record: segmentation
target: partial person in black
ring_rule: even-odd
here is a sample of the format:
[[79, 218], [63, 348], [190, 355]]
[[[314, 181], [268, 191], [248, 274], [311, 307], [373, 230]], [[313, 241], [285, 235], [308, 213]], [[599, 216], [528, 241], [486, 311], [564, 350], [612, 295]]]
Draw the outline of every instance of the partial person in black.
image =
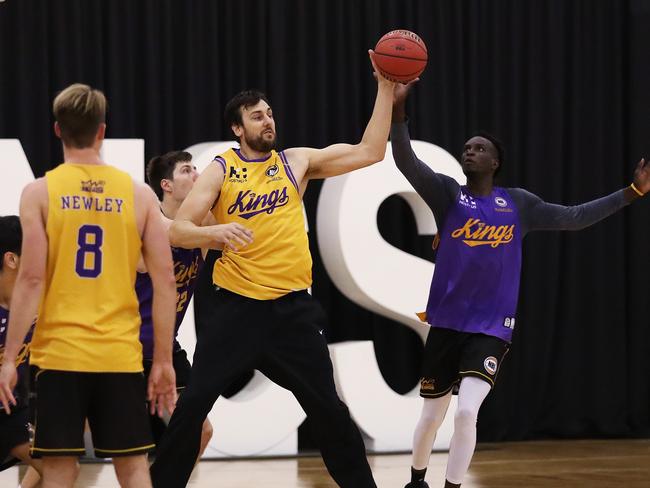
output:
[[[0, 403], [0, 472], [21, 461], [30, 467], [29, 471], [23, 479], [21, 484], [22, 488], [32, 488], [38, 485], [42, 468], [42, 462], [31, 457], [29, 452], [30, 444], [30, 426], [31, 420], [29, 412], [29, 346], [33, 330], [33, 326], [26, 337], [18, 357], [18, 381], [13, 392], [18, 404], [9, 413]], [[19, 267], [22, 241], [22, 233], [19, 217], [14, 215], [0, 217], [0, 363], [3, 357], [8, 324], [10, 304]]]

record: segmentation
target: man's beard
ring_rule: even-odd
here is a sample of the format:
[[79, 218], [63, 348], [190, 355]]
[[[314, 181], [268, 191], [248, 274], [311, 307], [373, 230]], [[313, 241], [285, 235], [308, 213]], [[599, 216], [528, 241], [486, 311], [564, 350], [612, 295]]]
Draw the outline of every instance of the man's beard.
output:
[[253, 150], [257, 152], [263, 153], [267, 153], [274, 149], [276, 145], [276, 139], [275, 134], [272, 140], [266, 140], [263, 134], [260, 134], [258, 137], [252, 138], [245, 137], [246, 142], [249, 147]]

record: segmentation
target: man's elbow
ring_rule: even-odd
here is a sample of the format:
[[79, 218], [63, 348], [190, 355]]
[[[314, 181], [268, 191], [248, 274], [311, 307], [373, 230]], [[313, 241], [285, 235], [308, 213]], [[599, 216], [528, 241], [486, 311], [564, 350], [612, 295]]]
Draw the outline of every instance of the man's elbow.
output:
[[386, 147], [386, 143], [380, 146], [376, 146], [365, 144], [362, 147], [363, 161], [366, 165], [370, 165], [382, 161], [385, 157]]
[[20, 280], [28, 290], [40, 290], [44, 286], [45, 280], [45, 274], [41, 272], [37, 271], [26, 270], [20, 275]]
[[180, 247], [180, 241], [182, 234], [178, 228], [179, 224], [177, 221], [173, 221], [170, 226], [168, 234], [169, 236], [170, 245], [176, 247]]
[[168, 293], [175, 293], [176, 289], [176, 283], [172, 265], [166, 265], [161, 267], [157, 273], [155, 273], [155, 277], [151, 273], [154, 289], [158, 288], [158, 291], [164, 291]]

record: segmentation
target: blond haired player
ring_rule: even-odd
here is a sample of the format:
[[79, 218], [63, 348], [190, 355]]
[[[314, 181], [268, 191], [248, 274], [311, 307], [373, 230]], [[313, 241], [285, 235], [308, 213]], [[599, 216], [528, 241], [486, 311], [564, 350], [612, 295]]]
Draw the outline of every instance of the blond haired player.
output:
[[102, 162], [100, 152], [105, 132], [106, 100], [102, 92], [77, 83], [62, 91], [54, 101], [55, 133], [62, 140], [65, 162], [24, 188], [20, 204], [20, 215], [23, 232], [22, 262], [12, 299], [8, 336], [0, 377], [0, 400], [8, 413], [15, 402], [11, 391], [16, 379], [15, 358], [40, 304], [40, 309], [31, 349], [31, 364], [38, 367], [34, 386], [36, 393], [35, 435], [31, 456], [43, 459], [43, 488], [73, 487], [77, 472], [76, 458], [84, 453], [83, 435], [85, 419], [89, 422], [97, 457], [112, 457], [119, 482], [124, 487], [148, 487], [150, 483], [145, 454], [153, 447], [145, 405], [146, 389], [142, 372], [142, 352], [138, 337], [140, 320], [134, 287], [137, 262], [141, 252], [154, 285], [154, 322], [156, 329], [154, 360], [148, 386], [148, 395], [161, 415], [164, 408], [172, 409], [176, 398], [175, 377], [170, 357], [175, 310], [175, 285], [170, 251], [155, 195], [147, 186], [135, 183], [129, 175]]

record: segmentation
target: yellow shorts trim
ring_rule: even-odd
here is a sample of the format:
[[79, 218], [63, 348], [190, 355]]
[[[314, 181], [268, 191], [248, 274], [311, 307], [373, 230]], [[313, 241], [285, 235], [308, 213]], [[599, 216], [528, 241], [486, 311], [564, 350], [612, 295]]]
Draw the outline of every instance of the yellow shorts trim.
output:
[[479, 375], [484, 378], [493, 386], [494, 386], [494, 380], [488, 376], [482, 373], [482, 372], [470, 370], [471, 371], [461, 371], [460, 370], [459, 375], [465, 375], [469, 374], [474, 375]]
[[155, 444], [151, 444], [139, 447], [126, 449], [116, 450], [102, 449], [95, 447], [94, 449], [95, 451], [99, 451], [105, 453], [124, 453], [138, 451], [148, 449], [155, 447]]
[[426, 398], [438, 398], [444, 396], [452, 390], [454, 386], [459, 382], [455, 381], [456, 382], [452, 383], [450, 387], [442, 392], [424, 393], [421, 388], [420, 391], [420, 396]]
[[62, 448], [50, 449], [34, 447], [31, 447], [32, 452], [33, 451], [48, 452], [68, 452], [72, 451], [79, 452], [85, 452], [85, 448]]

